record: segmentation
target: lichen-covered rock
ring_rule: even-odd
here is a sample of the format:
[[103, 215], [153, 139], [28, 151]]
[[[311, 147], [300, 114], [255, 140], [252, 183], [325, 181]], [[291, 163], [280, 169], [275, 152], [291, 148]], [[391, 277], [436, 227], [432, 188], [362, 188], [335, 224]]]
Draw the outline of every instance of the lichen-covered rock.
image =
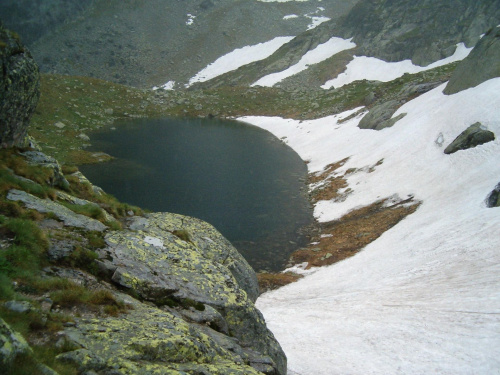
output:
[[469, 55], [457, 67], [443, 92], [446, 94], [453, 94], [469, 88], [477, 86], [483, 82], [496, 77], [500, 77], [500, 25], [488, 31], [484, 37], [479, 41]]
[[488, 130], [478, 122], [468, 127], [465, 131], [464, 131], [449, 145], [448, 145], [444, 151], [445, 154], [450, 154], [462, 150], [469, 149], [488, 142], [493, 141], [495, 137], [494, 133]]
[[[204, 325], [190, 324], [168, 311], [143, 304], [127, 296], [122, 296], [132, 308], [125, 317], [110, 317], [102, 319], [76, 319], [77, 323], [75, 327], [69, 327], [65, 329], [67, 339], [73, 342], [79, 349], [59, 355], [58, 360], [76, 365], [81, 372], [96, 371], [100, 373], [127, 374], [186, 374], [253, 375], [262, 374], [249, 364], [256, 359], [242, 349], [235, 339], [226, 338], [232, 344], [221, 345], [221, 339], [217, 340], [205, 332], [211, 329]], [[265, 362], [265, 357], [259, 359], [257, 361]]]
[[[192, 310], [179, 315], [194, 323], [206, 319], [211, 328], [237, 339], [242, 349], [258, 353], [259, 360], [254, 361], [258, 369], [268, 368], [267, 373], [286, 374], [286, 358], [281, 348], [272, 334], [267, 328], [263, 317], [255, 307], [247, 292], [256, 290], [257, 284], [252, 284], [252, 270], [225, 238], [210, 225], [200, 220], [169, 213], [155, 213], [143, 218], [134, 219], [128, 231], [109, 232], [106, 236], [107, 248], [101, 251], [101, 268], [106, 271], [114, 282], [138, 296], [159, 306], [176, 306], [180, 309]], [[206, 314], [194, 313], [192, 309], [203, 310], [206, 305], [213, 309], [219, 314], [208, 313]]]
[[243, 257], [232, 245], [229, 241], [216, 230], [213, 226], [206, 222], [195, 218], [174, 214], [168, 214], [168, 220], [165, 220], [167, 214], [161, 213], [152, 213], [145, 218], [135, 218], [129, 227], [134, 230], [138, 229], [149, 233], [153, 235], [167, 232], [174, 233], [179, 233], [179, 231], [186, 231], [190, 238], [190, 240], [206, 257], [215, 261], [228, 267], [242, 289], [246, 291], [248, 297], [254, 302], [257, 298], [259, 294], [258, 283], [255, 273], [251, 267]]
[[20, 190], [12, 189], [7, 193], [7, 199], [13, 201], [18, 201], [23, 202], [26, 207], [42, 213], [52, 213], [62, 220], [66, 226], [78, 227], [88, 231], [99, 231], [101, 232], [107, 229], [106, 225], [96, 220], [83, 215], [77, 214], [66, 207], [59, 204], [48, 199], [42, 199]]
[[27, 354], [31, 354], [32, 350], [22, 336], [18, 333], [12, 330], [8, 324], [0, 318], [0, 368], [8, 368], [15, 359], [17, 355]]
[[30, 119], [37, 105], [40, 94], [39, 72], [38, 67], [27, 48], [21, 42], [18, 35], [6, 30], [0, 22], [0, 147], [24, 146], [27, 141], [27, 131]]

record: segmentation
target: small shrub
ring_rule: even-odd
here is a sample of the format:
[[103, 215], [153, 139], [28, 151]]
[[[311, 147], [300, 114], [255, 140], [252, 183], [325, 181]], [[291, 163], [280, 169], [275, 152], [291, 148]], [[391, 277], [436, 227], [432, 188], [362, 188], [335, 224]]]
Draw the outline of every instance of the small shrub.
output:
[[79, 247], [77, 247], [69, 256], [64, 259], [63, 263], [71, 267], [73, 267], [91, 271], [95, 271], [96, 266], [95, 265], [95, 260], [98, 259], [98, 255], [94, 252], [90, 250]]
[[90, 299], [90, 294], [88, 290], [82, 286], [76, 285], [75, 286], [67, 289], [61, 290], [51, 293], [51, 299], [56, 303], [63, 307], [71, 307], [77, 305], [86, 303]]

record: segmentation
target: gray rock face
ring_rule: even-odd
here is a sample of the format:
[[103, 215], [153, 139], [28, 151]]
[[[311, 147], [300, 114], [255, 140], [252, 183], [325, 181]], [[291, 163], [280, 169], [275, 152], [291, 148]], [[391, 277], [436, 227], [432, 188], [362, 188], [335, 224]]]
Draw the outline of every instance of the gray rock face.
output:
[[410, 59], [417, 65], [425, 66], [435, 61], [451, 55], [455, 50], [455, 45], [460, 42], [465, 42], [467, 46], [475, 45], [480, 35], [490, 28], [496, 26], [500, 17], [500, 8], [497, 0], [423, 0], [419, 1], [405, 0], [394, 0], [389, 2], [384, 0], [360, 0], [345, 19], [337, 25], [337, 31], [345, 37], [352, 37], [359, 49], [357, 53], [380, 58], [387, 61], [398, 61]]
[[46, 0], [42, 1], [22, 0], [2, 0], [0, 7], [0, 13], [6, 26], [11, 29], [20, 32], [25, 43], [29, 45], [36, 40], [42, 35], [70, 20], [77, 17], [91, 5], [93, 1], [69, 0]]
[[390, 100], [380, 103], [376, 103], [362, 119], [358, 125], [359, 128], [366, 129], [380, 130], [388, 127], [392, 127], [395, 123], [405, 116], [405, 114], [401, 114], [394, 118], [392, 117], [399, 107], [403, 105], [408, 100], [429, 91], [442, 83], [443, 82], [428, 82], [430, 83], [414, 84], [410, 84], [406, 85], [395, 95], [396, 99]]
[[[129, 375], [142, 374], [146, 375], [161, 374], [190, 374], [249, 375], [264, 374], [251, 366], [258, 363], [273, 363], [269, 357], [257, 356], [241, 347], [236, 340], [215, 331], [205, 325], [191, 324], [176, 316], [173, 311], [163, 310], [137, 302], [129, 297], [125, 297], [125, 302], [132, 308], [124, 319], [110, 317], [103, 319], [77, 319], [77, 326], [66, 328], [65, 335], [69, 342], [80, 349], [61, 354], [56, 358], [60, 361], [73, 364], [83, 373], [99, 372], [105, 374], [117, 374]], [[268, 366], [274, 371], [265, 373], [271, 375], [276, 374], [272, 366]]]
[[495, 137], [494, 133], [490, 131], [485, 128], [478, 122], [470, 126], [463, 132], [449, 145], [448, 145], [444, 151], [445, 154], [450, 154], [462, 150], [469, 149], [488, 142], [493, 141]]
[[445, 94], [453, 94], [458, 92], [478, 85], [488, 80], [496, 77], [500, 77], [500, 25], [495, 28], [490, 30], [486, 34], [477, 44], [468, 56], [458, 65], [444, 91]]
[[275, 338], [267, 328], [263, 317], [253, 304], [258, 288], [253, 270], [225, 238], [210, 225], [200, 220], [168, 213], [155, 213], [143, 218], [133, 219], [129, 231], [110, 232], [105, 236], [108, 247], [100, 252], [101, 268], [108, 272], [113, 282], [158, 306], [175, 306], [187, 310], [192, 306], [203, 312], [192, 311], [180, 313], [184, 318], [199, 324], [204, 321], [216, 332], [225, 333], [237, 339], [241, 350], [253, 352], [255, 359], [250, 362], [267, 369], [267, 373], [286, 374], [286, 358]]
[[363, 129], [367, 129], [380, 130], [384, 128], [393, 126], [395, 122], [396, 122], [404, 116], [404, 114], [399, 115], [395, 118], [391, 118], [401, 104], [396, 100], [391, 100], [376, 106], [371, 109], [368, 114], [363, 117], [358, 126], [359, 128]]
[[500, 183], [499, 183], [488, 196], [486, 200], [486, 203], [489, 208], [500, 207]]
[[41, 167], [48, 168], [53, 170], [53, 176], [51, 180], [47, 182], [54, 187], [59, 187], [65, 189], [69, 187], [69, 183], [64, 176], [60, 165], [56, 159], [43, 153], [39, 151], [28, 151], [21, 154], [27, 159], [29, 163], [41, 166]]
[[44, 213], [48, 213], [50, 212], [54, 214], [68, 226], [77, 227], [89, 231], [98, 231], [102, 232], [108, 228], [102, 223], [96, 220], [83, 215], [77, 214], [64, 206], [61, 205], [48, 199], [41, 199], [23, 191], [12, 189], [7, 195], [8, 200], [23, 202], [26, 207]]
[[26, 301], [9, 301], [5, 303], [4, 302], [4, 307], [14, 312], [21, 313], [26, 313], [30, 311], [31, 311], [32, 307], [30, 303]]
[[39, 72], [38, 67], [30, 53], [21, 43], [17, 35], [3, 28], [0, 22], [0, 147], [24, 146], [27, 141], [26, 139], [29, 122], [38, 102], [40, 94]]
[[211, 225], [199, 219], [175, 214], [154, 213], [147, 216], [147, 219], [141, 218], [133, 218], [129, 227], [134, 230], [141, 230], [154, 236], [158, 235], [163, 236], [165, 232], [172, 233], [176, 233], [181, 230], [185, 230], [189, 236], [191, 243], [197, 247], [202, 253], [206, 257], [225, 266], [229, 269], [241, 288], [246, 292], [249, 299], [253, 302], [258, 298], [259, 292], [257, 280], [255, 273], [251, 267], [243, 257], [231, 244], [228, 240], [224, 237]]
[[[150, 88], [154, 85], [161, 85], [168, 81], [186, 82], [198, 72], [221, 56], [237, 48], [264, 42], [279, 36], [297, 35], [307, 29], [312, 19], [302, 15], [314, 14], [320, 4], [326, 8], [322, 15], [336, 19], [348, 11], [355, 0], [329, 0], [327, 5], [315, 1], [295, 2], [264, 2], [252, 0], [220, 0], [214, 1], [192, 0], [175, 1], [155, 0], [136, 0], [128, 2], [117, 0], [94, 0], [90, 6], [78, 17], [70, 17], [70, 25], [61, 25], [50, 33], [46, 33], [30, 47], [42, 70], [65, 74], [93, 76], [111, 81]], [[25, 12], [18, 19], [21, 26], [41, 24], [43, 19]], [[60, 1], [65, 10], [53, 11], [54, 17], [74, 6], [75, 0]], [[34, 3], [33, 8], [40, 8], [38, 0], [23, 0], [23, 4]], [[284, 15], [299, 14], [296, 20], [284, 20]], [[195, 16], [191, 25], [188, 21], [188, 14]], [[57, 0], [45, 0], [54, 4]], [[0, 14], [4, 14], [2, 10], [0, 1]], [[25, 6], [21, 9], [30, 9]]]

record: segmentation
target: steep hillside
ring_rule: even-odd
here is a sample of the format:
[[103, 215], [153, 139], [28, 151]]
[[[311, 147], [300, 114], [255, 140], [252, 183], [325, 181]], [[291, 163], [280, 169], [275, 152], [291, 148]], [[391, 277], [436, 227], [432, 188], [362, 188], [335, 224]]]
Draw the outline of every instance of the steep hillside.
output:
[[[458, 43], [463, 43], [468, 47], [474, 46], [482, 33], [495, 26], [500, 18], [500, 8], [496, 0], [466, 1], [442, 1], [410, 2], [406, 0], [392, 1], [380, 1], [360, 0], [345, 17], [338, 21], [332, 20], [295, 38], [268, 58], [246, 65], [235, 71], [229, 72], [203, 84], [202, 87], [218, 87], [226, 85], [257, 85], [262, 84], [261, 78], [292, 68], [303, 57], [308, 68], [297, 72], [290, 72], [282, 81], [271, 83], [285, 88], [308, 87], [318, 87], [344, 71], [347, 63], [352, 60], [353, 55], [374, 57], [391, 62], [410, 60], [418, 66], [425, 66], [455, 54]], [[333, 37], [341, 37], [354, 43], [341, 54], [335, 53], [316, 59], [307, 58], [306, 53], [311, 52], [321, 43], [325, 43]]]
[[[314, 177], [310, 185], [311, 192], [323, 189], [328, 194], [315, 203], [315, 215], [325, 230], [315, 243], [295, 256], [297, 264], [289, 271], [307, 276], [297, 282], [261, 296], [257, 303], [289, 357], [289, 374], [417, 374], [426, 373], [449, 374], [490, 374], [499, 371], [500, 305], [497, 296], [500, 289], [497, 273], [499, 264], [500, 214], [497, 201], [500, 170], [500, 97], [500, 78], [485, 79], [472, 88], [445, 96], [443, 84], [401, 106], [393, 115], [393, 126], [377, 132], [357, 126], [366, 114], [364, 108], [310, 121], [298, 121], [280, 118], [246, 117], [240, 119], [269, 130], [292, 146], [308, 164], [310, 172]], [[374, 213], [413, 206], [417, 201], [419, 208], [377, 239], [374, 231], [388, 220], [379, 215], [376, 225], [369, 222]], [[354, 248], [362, 237], [374, 240], [357, 253]], [[478, 51], [462, 63], [466, 67], [479, 57], [483, 49], [479, 43]], [[324, 268], [313, 268], [335, 258], [346, 260]], [[338, 231], [343, 226], [349, 226], [351, 231]], [[342, 236], [351, 236], [342, 244]]]
[[[87, 75], [83, 77], [41, 74], [41, 98], [33, 117], [30, 133], [40, 144], [22, 142], [27, 149], [2, 150], [0, 159], [0, 317], [0, 368], [49, 373], [48, 365], [61, 374], [268, 374], [494, 374], [500, 370], [499, 270], [500, 226], [500, 61], [498, 54], [500, 7], [498, 0], [421, 1], [401, 0], [350, 1], [224, 0], [142, 1], [94, 0], [85, 8], [66, 11], [50, 9], [54, 17], [39, 20], [54, 32], [45, 33], [31, 44], [45, 71]], [[72, 164], [108, 161], [112, 156], [86, 150], [96, 129], [113, 126], [114, 119], [168, 116], [229, 117], [264, 128], [296, 150], [309, 167], [308, 188], [317, 223], [311, 244], [292, 253], [289, 269], [281, 273], [258, 275], [264, 289], [282, 288], [259, 295], [255, 275], [236, 249], [206, 222], [169, 213], [146, 214], [139, 208], [120, 203], [87, 180]], [[10, 51], [17, 43], [14, 35], [0, 47], [0, 52]], [[90, 77], [95, 76], [144, 88], [134, 88]], [[36, 18], [45, 7], [39, 4], [28, 16]], [[1, 95], [3, 113], [14, 108]]]
[[[336, 18], [346, 13], [355, 1], [331, 1], [327, 4], [318, 0], [303, 2], [263, 2], [256, 0], [221, 0], [151, 1], [135, 0], [126, 2], [115, 0], [95, 0], [81, 17], [70, 17], [62, 26], [58, 24], [30, 46], [43, 72], [90, 76], [139, 87], [150, 87], [170, 81], [186, 82], [200, 70], [217, 58], [237, 48], [268, 41], [278, 36], [296, 36], [323, 19]], [[29, 22], [25, 20], [16, 29], [23, 35], [24, 28]], [[52, 26], [52, 22], [40, 26], [43, 31]], [[0, 7], [1, 14], [8, 14], [9, 9]], [[293, 15], [298, 17], [284, 18]], [[31, 31], [26, 27], [26, 33]]]

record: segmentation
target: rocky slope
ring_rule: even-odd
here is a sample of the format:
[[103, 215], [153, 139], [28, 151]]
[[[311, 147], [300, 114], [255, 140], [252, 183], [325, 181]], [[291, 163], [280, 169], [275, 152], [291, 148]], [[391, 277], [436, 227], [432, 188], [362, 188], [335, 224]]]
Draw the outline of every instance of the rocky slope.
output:
[[406, 0], [392, 1], [389, 6], [386, 1], [360, 0], [347, 15], [339, 20], [331, 20], [295, 38], [266, 59], [252, 63], [204, 83], [201, 87], [218, 87], [226, 85], [250, 85], [266, 75], [282, 71], [293, 65], [307, 52], [334, 36], [352, 40], [356, 44], [356, 48], [338, 54], [287, 79], [278, 85], [289, 89], [300, 87], [317, 87], [341, 73], [353, 55], [373, 56], [386, 61], [398, 61], [409, 59], [415, 64], [424, 66], [453, 54], [458, 43], [462, 42], [471, 47], [475, 45], [481, 35], [490, 28], [495, 27], [500, 17], [500, 8], [496, 0], [467, 1], [440, 1], [410, 2]]
[[500, 66], [497, 61], [500, 61], [500, 25], [488, 30], [485, 35], [477, 44], [469, 56], [463, 61], [459, 65], [444, 91], [447, 94], [453, 94], [469, 88], [474, 87], [487, 80], [500, 76]]
[[[270, 40], [277, 36], [295, 36], [306, 30], [313, 17], [320, 16], [335, 19], [347, 12], [356, 1], [331, 1], [327, 4], [318, 0], [303, 2], [263, 2], [255, 0], [191, 0], [166, 2], [159, 0], [148, 1], [136, 0], [126, 2], [115, 0], [96, 0], [85, 6], [85, 12], [78, 13], [74, 2], [48, 9], [34, 1], [25, 0], [27, 9], [33, 9], [33, 14], [28, 12], [19, 17], [19, 7], [8, 2], [0, 4], [0, 14], [9, 19], [10, 12], [16, 11], [16, 17], [12, 19], [12, 25], [22, 35], [32, 36], [31, 28], [38, 23], [41, 37], [29, 45], [40, 65], [42, 71], [63, 74], [93, 76], [115, 82], [142, 87], [151, 87], [171, 80], [186, 82], [199, 71], [217, 58], [237, 48]], [[51, 21], [63, 15], [69, 15], [63, 23]], [[298, 16], [289, 21], [282, 17], [293, 14]], [[47, 18], [38, 18], [39, 13], [47, 14]]]

